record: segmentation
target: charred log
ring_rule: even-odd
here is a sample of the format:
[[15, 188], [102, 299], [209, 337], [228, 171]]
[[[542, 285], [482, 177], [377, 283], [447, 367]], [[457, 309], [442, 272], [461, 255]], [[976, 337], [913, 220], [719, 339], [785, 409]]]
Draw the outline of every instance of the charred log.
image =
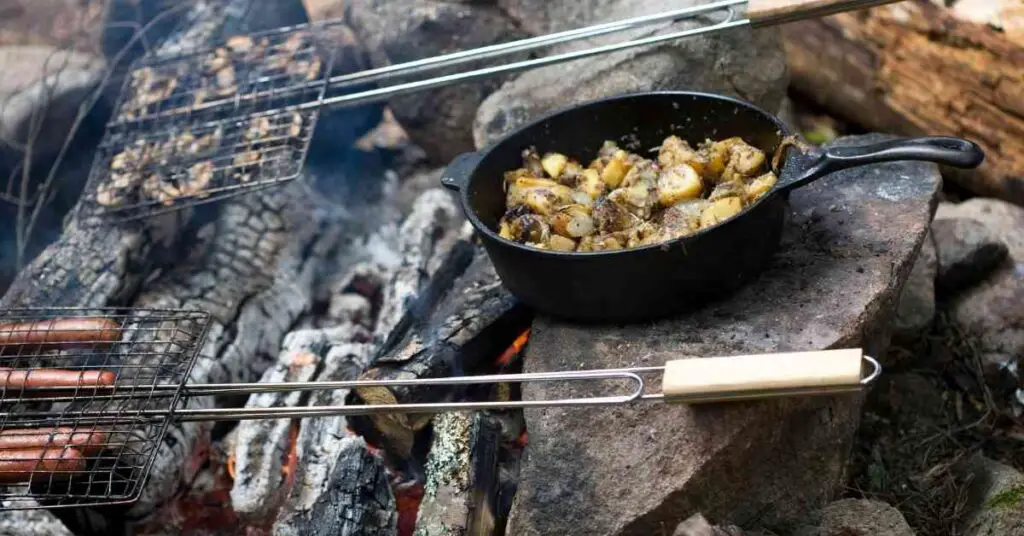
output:
[[[408, 379], [457, 376], [477, 373], [494, 365], [494, 361], [527, 326], [532, 316], [528, 309], [517, 302], [503, 287], [489, 259], [481, 248], [476, 249], [473, 261], [466, 270], [454, 283], [450, 291], [426, 317], [426, 321], [415, 325], [378, 355], [372, 368], [362, 375], [361, 379]], [[390, 454], [402, 460], [410, 460], [416, 440], [416, 434], [430, 422], [431, 414], [376, 414], [368, 418], [372, 426], [363, 423], [359, 428], [372, 430], [384, 436], [382, 443]], [[445, 386], [423, 388], [396, 386], [357, 389], [355, 394], [359, 401], [368, 404], [442, 402], [470, 393]]]

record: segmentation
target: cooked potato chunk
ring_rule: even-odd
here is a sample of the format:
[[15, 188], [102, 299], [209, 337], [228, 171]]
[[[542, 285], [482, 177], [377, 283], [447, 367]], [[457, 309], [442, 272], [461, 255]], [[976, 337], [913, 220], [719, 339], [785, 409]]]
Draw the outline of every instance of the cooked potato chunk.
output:
[[601, 173], [601, 179], [609, 188], [613, 189], [618, 187], [625, 177], [628, 171], [628, 166], [624, 160], [612, 158], [604, 167]]
[[595, 229], [595, 225], [594, 220], [586, 206], [578, 205], [568, 205], [559, 209], [551, 218], [551, 226], [553, 231], [559, 235], [572, 238], [580, 238], [592, 234]]
[[541, 165], [544, 171], [553, 179], [558, 180], [569, 161], [568, 157], [559, 153], [547, 153], [541, 161]]
[[713, 226], [732, 217], [741, 212], [743, 208], [743, 204], [739, 197], [726, 197], [713, 202], [709, 207], [704, 210], [701, 216], [701, 227], [705, 228]]
[[553, 250], [560, 251], [574, 251], [577, 245], [574, 240], [558, 235], [552, 235], [548, 241], [548, 247]]
[[593, 212], [593, 218], [600, 233], [605, 233], [625, 230], [639, 223], [636, 217], [622, 206], [605, 197], [596, 203]]
[[601, 196], [606, 192], [606, 183], [602, 180], [598, 171], [593, 169], [586, 169], [581, 173], [576, 186], [578, 190], [587, 194], [592, 199], [596, 199]]
[[694, 199], [700, 196], [703, 190], [703, 183], [697, 171], [692, 167], [686, 164], [678, 164], [663, 171], [658, 178], [657, 183], [658, 201], [661, 206], [668, 207], [684, 200]]
[[745, 178], [754, 176], [761, 169], [765, 162], [765, 154], [758, 149], [746, 143], [742, 139], [738, 139], [730, 148], [730, 157], [728, 166], [736, 173]]
[[640, 182], [631, 186], [617, 189], [608, 195], [607, 198], [623, 207], [638, 218], [645, 220], [649, 218], [657, 201], [657, 194], [655, 185], [648, 182]]
[[546, 243], [550, 236], [550, 227], [541, 216], [533, 214], [522, 214], [512, 219], [508, 222], [509, 230], [514, 240], [521, 242], [538, 243]]
[[658, 163], [662, 168], [666, 169], [683, 164], [690, 166], [699, 174], [704, 174], [707, 163], [702, 155], [692, 148], [688, 143], [677, 136], [670, 136], [664, 140], [659, 152]]
[[753, 201], [758, 199], [770, 191], [774, 187], [777, 182], [777, 178], [773, 172], [768, 172], [749, 182], [746, 186], [746, 193], [749, 201]]

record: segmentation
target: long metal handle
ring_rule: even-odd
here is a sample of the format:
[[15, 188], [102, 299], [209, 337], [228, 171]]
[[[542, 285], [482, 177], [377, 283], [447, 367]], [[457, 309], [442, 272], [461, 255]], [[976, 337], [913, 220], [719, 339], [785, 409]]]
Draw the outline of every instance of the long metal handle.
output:
[[756, 27], [775, 25], [825, 16], [841, 12], [874, 7], [897, 2], [902, 0], [750, 0], [747, 13], [752, 25]]

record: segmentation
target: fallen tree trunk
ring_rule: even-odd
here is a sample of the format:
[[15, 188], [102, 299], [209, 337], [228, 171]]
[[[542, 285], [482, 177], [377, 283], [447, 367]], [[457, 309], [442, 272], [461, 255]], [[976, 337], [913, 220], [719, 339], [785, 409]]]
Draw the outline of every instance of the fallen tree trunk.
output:
[[[1024, 18], [1005, 16], [1002, 30], [967, 19], [979, 4], [963, 1], [952, 9], [944, 9], [924, 0], [915, 1], [785, 25], [783, 32], [794, 88], [830, 112], [870, 129], [908, 135], [961, 135], [979, 143], [988, 155], [978, 172], [952, 174], [951, 179], [973, 193], [1024, 204], [1024, 37]], [[1008, 14], [1010, 2], [1002, 2]]]

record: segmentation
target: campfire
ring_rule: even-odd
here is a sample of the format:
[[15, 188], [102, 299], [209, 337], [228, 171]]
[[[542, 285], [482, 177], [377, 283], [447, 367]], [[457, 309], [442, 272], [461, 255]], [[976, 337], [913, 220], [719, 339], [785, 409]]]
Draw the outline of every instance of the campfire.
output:
[[[939, 183], [939, 172], [925, 164], [877, 161], [872, 167], [823, 178], [827, 164], [727, 254], [665, 245], [683, 236], [640, 199], [647, 227], [665, 235], [662, 249], [682, 264], [702, 255], [747, 284], [704, 285], [695, 279], [686, 293], [661, 289], [656, 275], [667, 277], [678, 264], [621, 271], [540, 274], [551, 277], [534, 295], [589, 297], [594, 281], [615, 283], [665, 300], [721, 290], [721, 297], [687, 314], [637, 323], [576, 324], [525, 305], [499, 278], [509, 268], [491, 255], [442, 166], [489, 144], [529, 119], [590, 98], [666, 88], [728, 93], [768, 111], [730, 109], [729, 118], [769, 114], [778, 109], [788, 83], [778, 32], [768, 28], [649, 45], [521, 74], [517, 71], [390, 100], [315, 111], [303, 98], [324, 98], [327, 88], [315, 82], [461, 49], [593, 25], [660, 3], [608, 0], [606, 13], [577, 13], [572, 2], [438, 2], [433, 0], [365, 0], [326, 8], [320, 1], [196, 0], [157, 28], [146, 70], [129, 76], [119, 61], [104, 89], [124, 86], [140, 92], [127, 108], [89, 112], [117, 130], [153, 112], [173, 123], [199, 106], [223, 115], [200, 132], [150, 139], [121, 129], [114, 144], [79, 141], [70, 149], [74, 162], [98, 161], [118, 179], [97, 191], [82, 189], [92, 183], [66, 169], [60, 197], [83, 201], [91, 218], [112, 206], [134, 214], [140, 194], [156, 195], [150, 218], [87, 225], [68, 205], [47, 231], [51, 241], [22, 269], [0, 302], [4, 307], [65, 306], [204, 310], [213, 319], [188, 373], [188, 385], [419, 379], [586, 370], [654, 369], [673, 359], [869, 347], [873, 356], [885, 355], [895, 306], [925, 239]], [[862, 401], [856, 398], [801, 399], [703, 410], [675, 404], [171, 421], [156, 450], [137, 501], [79, 509], [0, 511], [0, 528], [27, 527], [35, 534], [501, 536], [687, 534], [679, 523], [696, 512], [749, 525], [787, 528], [841, 490]], [[571, 142], [511, 154], [501, 166], [524, 181], [520, 194], [536, 214], [511, 209], [497, 219], [497, 237], [578, 254], [652, 244], [621, 229], [600, 238], [564, 234], [633, 220], [549, 213], [529, 184], [545, 186], [573, 173], [581, 180], [570, 189], [560, 185], [573, 206], [584, 206], [583, 186], [623, 185], [613, 194], [623, 200], [641, 185], [625, 168], [647, 158], [638, 146], [570, 154]], [[605, 395], [596, 388], [555, 382], [374, 386], [340, 389], [183, 396], [180, 407], [188, 410], [353, 408], [396, 404], [564, 400]], [[657, 136], [695, 173], [676, 174], [675, 197], [703, 197], [733, 211], [719, 217], [702, 207], [682, 224], [716, 226], [748, 208], [735, 202], [756, 187], [766, 196], [783, 175], [752, 165], [738, 186], [692, 189], [689, 183], [740, 172], [725, 164], [738, 151], [774, 170], [781, 162], [736, 135], [707, 140], [693, 149], [677, 136]], [[246, 145], [246, 151], [218, 153], [180, 178], [131, 182], [125, 167], [163, 166], [173, 153]], [[715, 30], [738, 25], [740, 1], [724, 2], [727, 17], [700, 6], [702, 23]], [[257, 109], [259, 96], [270, 96], [275, 109], [264, 117], [235, 122], [223, 118]], [[206, 50], [178, 74], [182, 82], [156, 67], [175, 63], [183, 51]], [[342, 17], [314, 39], [298, 30], [309, 18]], [[780, 246], [764, 269], [739, 263], [762, 255], [753, 251], [778, 238]], [[163, 210], [208, 185], [217, 190], [184, 210]], [[883, 143], [876, 135], [834, 141], [837, 147]], [[691, 32], [689, 24], [665, 17], [658, 29]], [[771, 9], [759, 11], [767, 27], [788, 15]], [[269, 70], [232, 68], [261, 56]], [[585, 46], [607, 45], [622, 38], [597, 34]], [[651, 37], [657, 30], [629, 28], [629, 38]], [[208, 87], [193, 80], [200, 70], [217, 79]], [[348, 83], [349, 90], [373, 92], [373, 84]], [[580, 51], [584, 45], [565, 41], [558, 52]], [[180, 100], [165, 110], [159, 103], [170, 94]], [[634, 298], [635, 310], [654, 306]]]

